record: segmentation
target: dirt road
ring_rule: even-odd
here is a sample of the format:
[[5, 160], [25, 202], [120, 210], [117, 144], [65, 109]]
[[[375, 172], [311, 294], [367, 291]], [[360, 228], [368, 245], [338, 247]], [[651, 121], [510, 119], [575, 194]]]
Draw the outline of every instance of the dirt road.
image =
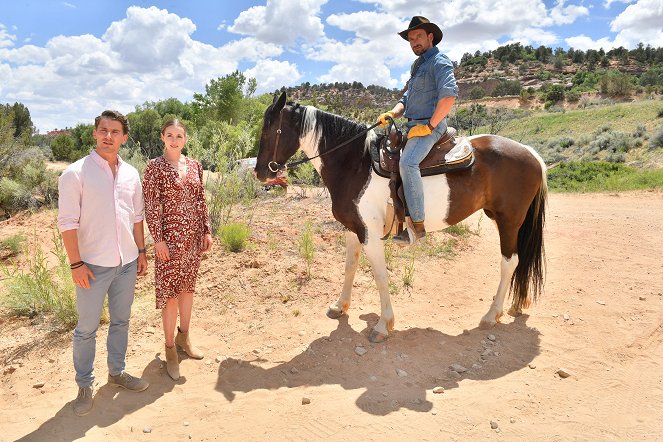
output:
[[[351, 313], [340, 320], [327, 319], [324, 313], [341, 288], [344, 256], [341, 230], [331, 218], [328, 200], [321, 198], [267, 200], [253, 215], [252, 248], [240, 254], [227, 254], [218, 247], [202, 265], [192, 335], [207, 353], [203, 362], [183, 358], [180, 382], [170, 381], [158, 356], [162, 351], [160, 318], [153, 308], [151, 277], [141, 280], [131, 328], [128, 370], [146, 377], [152, 384], [143, 394], [120, 391], [105, 384], [105, 325], [99, 331], [96, 364], [97, 384], [94, 411], [78, 419], [70, 407], [75, 394], [69, 335], [46, 334], [44, 327], [26, 320], [2, 320], [0, 348], [6, 356], [0, 379], [0, 440], [299, 440], [661, 440], [663, 422], [663, 191], [616, 194], [550, 196], [546, 230], [547, 278], [542, 299], [517, 320], [504, 315], [503, 323], [488, 331], [476, 327], [488, 308], [498, 282], [499, 252], [496, 230], [487, 218], [472, 217], [468, 224], [475, 233], [462, 241], [458, 255], [450, 259], [422, 255], [415, 262], [413, 288], [402, 287], [404, 258], [395, 258], [391, 271], [397, 332], [384, 343], [370, 344], [366, 332], [377, 320], [379, 300], [368, 266], [363, 262], [356, 279]], [[310, 281], [305, 276], [305, 265], [297, 251], [297, 239], [306, 218], [316, 221], [316, 256]], [[455, 363], [467, 369], [460, 374], [449, 369]], [[560, 378], [560, 367], [571, 375]]]

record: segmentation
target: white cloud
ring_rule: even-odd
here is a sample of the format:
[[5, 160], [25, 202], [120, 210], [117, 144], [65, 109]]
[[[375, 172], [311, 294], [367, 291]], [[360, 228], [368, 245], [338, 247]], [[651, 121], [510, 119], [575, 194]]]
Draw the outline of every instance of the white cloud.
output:
[[422, 15], [439, 25], [445, 35], [439, 49], [453, 60], [459, 61], [464, 53], [469, 52], [493, 50], [504, 43], [505, 38], [510, 42], [518, 41], [525, 45], [553, 45], [559, 41], [559, 37], [545, 27], [572, 23], [580, 17], [588, 15], [589, 11], [586, 7], [563, 0], [558, 0], [551, 8], [547, 8], [542, 0], [450, 0], [442, 6], [439, 1], [419, 0], [394, 0], [380, 3], [370, 0], [357, 0], [361, 3], [376, 4], [376, 10], [332, 15], [327, 18], [326, 24], [354, 34], [354, 38], [342, 43], [328, 40], [321, 40], [309, 46], [306, 54], [310, 59], [335, 62], [329, 72], [319, 77], [319, 81], [360, 81], [365, 84], [373, 83], [398, 87], [402, 85], [414, 56], [407, 43], [398, 36], [398, 32], [406, 29], [413, 15]]
[[62, 2], [63, 5], [67, 7], [72, 9], [76, 9], [76, 6], [70, 3], [66, 2]]
[[180, 17], [165, 10], [161, 10], [153, 6], [146, 9], [132, 6], [127, 9], [127, 17], [117, 22], [112, 23], [102, 38], [115, 53], [119, 54], [122, 60], [136, 70], [143, 71], [149, 71], [156, 65], [166, 65], [177, 64], [181, 55], [192, 46], [191, 34], [196, 30], [196, 26], [189, 19]]
[[280, 61], [269, 59], [258, 61], [254, 67], [246, 70], [244, 73], [247, 77], [255, 78], [258, 86], [257, 93], [271, 92], [283, 86], [293, 86], [299, 84], [302, 75], [294, 64], [286, 61]]
[[611, 22], [611, 31], [618, 32], [628, 30], [637, 30], [645, 32], [650, 31], [661, 31], [663, 28], [663, 2], [660, 0], [639, 0], [634, 4], [629, 6]]
[[615, 44], [615, 42], [606, 37], [597, 40], [593, 40], [593, 39], [584, 35], [580, 35], [564, 39], [566, 43], [569, 47], [576, 49], [585, 51], [588, 49], [595, 49], [604, 48], [602, 49], [607, 50], [620, 46]]
[[16, 36], [9, 33], [7, 29], [4, 25], [0, 23], [0, 49], [13, 46], [16, 39]]
[[606, 37], [595, 40], [583, 35], [568, 38], [564, 40], [572, 47], [585, 50], [590, 48], [595, 49], [603, 46], [605, 50], [622, 46], [629, 49], [633, 49], [640, 43], [649, 44], [654, 47], [663, 46], [663, 3], [659, 0], [639, 0], [624, 9], [611, 23], [611, 31], [617, 33], [613, 39]]
[[623, 3], [627, 4], [631, 3], [636, 0], [605, 0], [603, 4], [604, 8], [609, 9], [613, 3]]
[[550, 19], [554, 25], [559, 25], [570, 24], [580, 17], [589, 15], [589, 11], [587, 7], [574, 5], [565, 6], [565, 0], [558, 0], [558, 2], [550, 11]]
[[124, 112], [131, 112], [135, 106], [144, 102], [174, 97], [184, 101], [191, 100], [193, 92], [200, 92], [211, 79], [224, 76], [237, 69], [242, 61], [259, 63], [254, 69], [257, 77], [269, 82], [296, 80], [302, 77], [293, 64], [282, 63], [278, 66], [283, 76], [267, 75], [276, 65], [266, 63], [267, 59], [279, 56], [283, 51], [281, 47], [249, 38], [232, 41], [224, 46], [216, 47], [191, 39], [196, 27], [190, 20], [154, 7], [146, 8], [130, 7], [122, 20], [111, 23], [103, 35], [58, 36], [50, 39], [43, 47], [28, 45], [15, 48], [9, 37], [0, 37], [0, 41], [11, 42], [0, 49], [0, 102], [20, 101], [29, 107], [33, 121], [39, 129], [43, 131], [90, 121], [103, 109], [112, 107]]
[[324, 29], [320, 17], [321, 6], [325, 4], [328, 0], [267, 0], [265, 6], [254, 6], [245, 11], [241, 12], [232, 25], [227, 28], [230, 32], [252, 36], [261, 41], [289, 45], [294, 43], [300, 38], [311, 42], [324, 35]]

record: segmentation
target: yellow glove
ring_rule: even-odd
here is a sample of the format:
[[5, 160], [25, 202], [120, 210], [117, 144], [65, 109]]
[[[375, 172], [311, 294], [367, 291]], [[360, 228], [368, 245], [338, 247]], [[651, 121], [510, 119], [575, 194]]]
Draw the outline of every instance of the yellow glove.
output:
[[394, 113], [393, 111], [389, 111], [387, 112], [382, 114], [378, 117], [378, 121], [380, 125], [382, 128], [386, 127], [389, 123], [387, 119], [388, 117], [392, 119], [393, 121], [394, 117]]
[[428, 124], [418, 124], [410, 129], [407, 136], [408, 139], [415, 137], [418, 137], [430, 135], [432, 132], [431, 126]]

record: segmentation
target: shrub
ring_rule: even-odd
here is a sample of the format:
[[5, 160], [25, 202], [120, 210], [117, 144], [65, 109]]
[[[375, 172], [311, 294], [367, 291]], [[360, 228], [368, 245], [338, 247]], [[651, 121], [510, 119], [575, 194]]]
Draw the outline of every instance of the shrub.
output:
[[519, 95], [522, 87], [518, 80], [508, 81], [510, 80], [500, 80], [491, 93], [491, 95], [495, 97], [499, 96], [512, 95]]
[[26, 187], [20, 183], [8, 178], [4, 177], [0, 179], [0, 208], [9, 213], [13, 213], [27, 208], [34, 209], [38, 207], [37, 201]]
[[227, 251], [236, 253], [245, 250], [250, 233], [250, 229], [246, 224], [240, 223], [231, 223], [223, 226], [220, 228], [218, 235], [225, 250]]
[[308, 219], [305, 224], [302, 232], [299, 239], [299, 252], [301, 257], [304, 258], [306, 266], [307, 276], [310, 280], [311, 276], [310, 270], [315, 256], [315, 245], [313, 239], [312, 224]]
[[581, 92], [576, 89], [571, 89], [570, 91], [566, 92], [565, 96], [567, 101], [571, 103], [576, 103], [580, 100], [581, 96]]
[[5, 278], [4, 284], [7, 290], [7, 296], [2, 299], [3, 304], [15, 315], [33, 317], [40, 315], [52, 314], [59, 325], [69, 329], [74, 327], [78, 318], [76, 309], [75, 290], [71, 276], [66, 254], [60, 237], [54, 230], [52, 238], [54, 245], [54, 252], [58, 260], [58, 265], [52, 270], [48, 270], [46, 258], [37, 240], [33, 255], [29, 257], [25, 268], [16, 265], [12, 268], [4, 268]]
[[9, 256], [13, 256], [18, 255], [21, 250], [26, 239], [24, 235], [20, 234], [16, 234], [4, 239], [0, 243], [0, 249], [6, 250], [9, 254]]
[[214, 177], [208, 180], [205, 187], [210, 192], [207, 201], [212, 232], [216, 233], [222, 225], [230, 222], [232, 217], [233, 209], [242, 203], [247, 203], [255, 198], [258, 193], [259, 184], [250, 173], [242, 173], [237, 169], [224, 173], [216, 173]]
[[483, 98], [486, 94], [484, 88], [478, 85], [477, 85], [470, 90], [469, 94], [469, 98], [472, 99], [479, 99]]
[[650, 141], [650, 148], [663, 148], [663, 129], [658, 129], [651, 138]]
[[630, 95], [633, 88], [633, 77], [631, 75], [617, 71], [609, 70], [600, 79], [599, 84], [601, 93], [607, 94], [611, 97], [626, 96]]
[[551, 72], [550, 72], [546, 70], [541, 70], [536, 74], [536, 78], [543, 81], [549, 80], [552, 76]]
[[624, 153], [629, 151], [633, 146], [633, 139], [628, 134], [620, 132], [602, 132], [594, 140], [589, 143], [590, 152], [595, 154], [601, 151], [606, 151], [609, 153]]
[[544, 93], [544, 99], [547, 101], [558, 102], [564, 100], [565, 94], [564, 87], [558, 84], [554, 84], [549, 87]]
[[633, 135], [635, 138], [639, 138], [643, 137], [647, 134], [647, 130], [645, 126], [643, 125], [638, 125], [635, 130], [633, 134]]
[[53, 157], [57, 160], [66, 161], [72, 160], [74, 158], [76, 149], [75, 142], [72, 136], [68, 134], [61, 134], [54, 138], [50, 145]]
[[563, 136], [558, 138], [552, 139], [547, 143], [547, 148], [558, 152], [565, 149], [569, 148], [575, 144], [575, 140], [567, 136]]

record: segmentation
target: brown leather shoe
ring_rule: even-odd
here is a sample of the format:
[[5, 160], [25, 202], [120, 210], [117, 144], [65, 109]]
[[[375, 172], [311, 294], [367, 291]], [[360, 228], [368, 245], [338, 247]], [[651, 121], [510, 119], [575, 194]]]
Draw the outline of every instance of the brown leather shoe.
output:
[[412, 222], [412, 224], [414, 228], [415, 237], [415, 241], [421, 239], [426, 236], [425, 226], [424, 225], [424, 220], [417, 222]]
[[79, 387], [78, 394], [73, 404], [74, 413], [78, 416], [84, 416], [90, 412], [93, 406], [93, 389], [92, 385], [87, 387]]
[[138, 392], [143, 391], [149, 387], [149, 382], [141, 378], [135, 377], [124, 371], [119, 374], [114, 376], [109, 373], [108, 376], [108, 383], [122, 387], [129, 390]]
[[[426, 233], [424, 225], [424, 220], [419, 222], [414, 222], [408, 223], [408, 228], [403, 230], [401, 233], [392, 237], [392, 241], [396, 244], [402, 246], [406, 246], [415, 244], [419, 240], [425, 237]], [[413, 234], [410, 234], [410, 230], [412, 230]]]
[[203, 352], [192, 344], [189, 336], [189, 332], [182, 332], [178, 326], [178, 332], [175, 338], [175, 343], [178, 348], [185, 351], [188, 356], [194, 359], [202, 359], [204, 356]]

